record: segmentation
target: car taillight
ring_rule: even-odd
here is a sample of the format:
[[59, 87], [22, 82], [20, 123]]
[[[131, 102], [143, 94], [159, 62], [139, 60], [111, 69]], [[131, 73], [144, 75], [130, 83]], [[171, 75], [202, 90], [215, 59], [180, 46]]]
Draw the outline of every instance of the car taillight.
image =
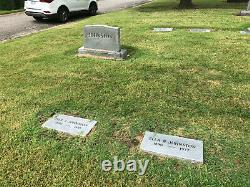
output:
[[40, 2], [49, 3], [50, 3], [54, 0], [40, 0]]

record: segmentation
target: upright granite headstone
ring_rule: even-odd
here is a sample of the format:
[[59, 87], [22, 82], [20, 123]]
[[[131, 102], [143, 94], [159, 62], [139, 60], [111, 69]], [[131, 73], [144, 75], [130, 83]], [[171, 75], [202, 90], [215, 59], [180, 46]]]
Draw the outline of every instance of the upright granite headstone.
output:
[[239, 15], [242, 16], [250, 16], [250, 0], [248, 2], [247, 10], [245, 10], [241, 11]]
[[146, 131], [142, 142], [140, 146], [140, 149], [146, 152], [166, 157], [166, 156], [171, 157], [175, 157], [181, 159], [189, 160], [193, 162], [198, 162], [203, 163], [203, 142], [198, 140], [190, 139], [174, 136], [167, 135]]
[[116, 27], [112, 27], [104, 25], [88, 25], [84, 27], [84, 33], [85, 41], [84, 46], [79, 49], [78, 52], [78, 56], [82, 57], [92, 57], [108, 59], [115, 59], [119, 60], [124, 59], [127, 57], [127, 50], [121, 49], [120, 42], [120, 28]]

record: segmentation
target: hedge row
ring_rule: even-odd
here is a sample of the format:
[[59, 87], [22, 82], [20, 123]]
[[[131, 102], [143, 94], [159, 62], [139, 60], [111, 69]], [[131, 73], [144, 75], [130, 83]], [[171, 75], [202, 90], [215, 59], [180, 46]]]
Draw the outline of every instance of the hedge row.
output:
[[24, 6], [24, 1], [26, 0], [0, 0], [0, 10], [9, 10], [22, 9]]

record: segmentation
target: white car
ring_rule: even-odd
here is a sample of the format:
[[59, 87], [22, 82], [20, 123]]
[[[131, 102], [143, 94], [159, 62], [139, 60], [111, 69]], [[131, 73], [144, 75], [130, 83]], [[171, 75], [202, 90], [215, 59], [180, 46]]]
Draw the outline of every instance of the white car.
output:
[[92, 16], [96, 15], [98, 8], [98, 6], [96, 0], [26, 0], [25, 3], [24, 7], [26, 15], [31, 16], [33, 16], [35, 19], [39, 21], [43, 19], [43, 18], [47, 18], [56, 17], [59, 21], [64, 23], [68, 20], [69, 14], [75, 12], [84, 11], [88, 12], [88, 14]]

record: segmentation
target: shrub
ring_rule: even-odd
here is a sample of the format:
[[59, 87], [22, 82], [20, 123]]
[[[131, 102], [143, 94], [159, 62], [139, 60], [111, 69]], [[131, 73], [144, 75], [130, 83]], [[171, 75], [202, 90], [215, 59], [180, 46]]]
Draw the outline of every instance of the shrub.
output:
[[1, 0], [0, 3], [0, 10], [11, 10], [23, 8], [24, 4], [24, 0]]

